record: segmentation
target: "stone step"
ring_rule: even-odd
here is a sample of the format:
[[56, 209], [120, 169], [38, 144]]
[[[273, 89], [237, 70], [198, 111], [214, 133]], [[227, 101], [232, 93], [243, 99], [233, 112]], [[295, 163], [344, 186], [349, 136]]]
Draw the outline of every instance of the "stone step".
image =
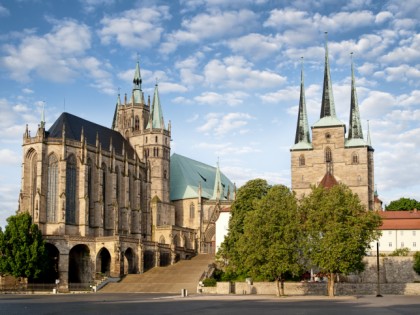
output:
[[200, 254], [189, 260], [183, 260], [173, 265], [164, 267], [156, 267], [142, 274], [130, 274], [124, 277], [124, 279], [117, 283], [110, 283], [100, 290], [103, 292], [119, 292], [142, 293], [180, 293], [182, 289], [186, 289], [191, 294], [196, 292], [197, 285], [202, 274], [208, 270], [208, 265], [214, 262], [214, 255], [206, 254]]

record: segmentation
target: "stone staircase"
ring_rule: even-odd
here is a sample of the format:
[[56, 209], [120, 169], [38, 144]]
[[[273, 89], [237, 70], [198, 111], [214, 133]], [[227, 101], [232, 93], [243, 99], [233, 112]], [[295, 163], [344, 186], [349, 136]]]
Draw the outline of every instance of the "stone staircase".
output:
[[189, 260], [182, 260], [173, 265], [164, 267], [156, 267], [142, 274], [130, 274], [126, 276], [119, 283], [109, 283], [99, 291], [101, 292], [152, 293], [181, 293], [182, 288], [188, 290], [188, 294], [192, 294], [196, 293], [198, 283], [203, 273], [209, 270], [208, 265], [214, 263], [214, 255], [206, 254], [200, 254]]

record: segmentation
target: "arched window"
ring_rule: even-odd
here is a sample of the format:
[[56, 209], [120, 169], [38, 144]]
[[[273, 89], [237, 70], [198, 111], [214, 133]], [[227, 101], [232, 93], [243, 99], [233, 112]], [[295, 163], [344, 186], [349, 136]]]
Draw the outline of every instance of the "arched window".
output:
[[194, 203], [191, 203], [189, 209], [190, 215], [190, 219], [193, 219], [195, 216], [195, 208]]
[[120, 171], [118, 166], [117, 165], [115, 169], [116, 177], [116, 199], [120, 206], [121, 206], [121, 194], [120, 192], [121, 188]]
[[305, 166], [305, 158], [303, 154], [299, 156], [299, 166]]
[[164, 179], [167, 179], [167, 170], [164, 170]]
[[87, 181], [87, 185], [89, 205], [89, 213], [88, 217], [89, 221], [89, 226], [93, 226], [94, 224], [94, 206], [93, 187], [93, 176], [92, 171], [93, 169], [92, 164], [92, 160], [88, 157], [87, 164], [88, 172]]
[[52, 223], [56, 222], [56, 211], [58, 199], [58, 161], [55, 155], [51, 154], [48, 160], [48, 178], [47, 187], [48, 185], [47, 192], [47, 222]]
[[355, 151], [352, 155], [352, 164], [359, 164], [359, 157], [357, 153]]
[[36, 152], [33, 152], [33, 154], [31, 158], [31, 167], [30, 180], [31, 186], [30, 190], [31, 204], [31, 212], [33, 216], [35, 209], [36, 188], [37, 174], [37, 156]]
[[77, 175], [76, 168], [76, 160], [74, 155], [70, 155], [67, 160], [66, 167], [66, 224], [75, 224], [76, 222], [76, 173]]
[[155, 143], [158, 143], [158, 136], [155, 136]]
[[137, 116], [135, 116], [135, 130], [139, 130], [139, 117]]
[[331, 163], [332, 161], [332, 153], [330, 148], [328, 146], [325, 150], [325, 162], [327, 163]]
[[101, 169], [102, 174], [101, 175], [102, 193], [102, 200], [105, 206], [106, 204], [106, 183], [107, 185], [106, 176], [106, 166], [103, 162]]

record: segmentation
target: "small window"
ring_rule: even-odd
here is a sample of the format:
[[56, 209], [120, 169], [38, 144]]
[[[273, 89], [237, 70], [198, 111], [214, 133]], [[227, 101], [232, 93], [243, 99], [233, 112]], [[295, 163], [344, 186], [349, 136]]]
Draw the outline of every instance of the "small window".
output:
[[352, 156], [352, 164], [359, 164], [359, 157], [357, 153], [353, 153]]
[[392, 247], [392, 242], [389, 242], [389, 247]]
[[401, 230], [400, 233], [401, 237], [402, 236], [404, 235], [404, 231]]
[[416, 247], [416, 242], [413, 242], [413, 247]]
[[325, 136], [325, 137], [327, 141], [331, 139], [331, 134], [330, 133], [326, 133]]
[[332, 153], [330, 148], [328, 146], [325, 150], [325, 162], [328, 163], [332, 162]]
[[155, 136], [155, 143], [158, 143], [158, 138], [159, 137]]
[[299, 166], [305, 166], [305, 158], [303, 154], [299, 156]]
[[388, 231], [388, 234], [391, 235], [392, 235], [392, 231]]
[[139, 130], [139, 118], [137, 115], [135, 118], [135, 130]]
[[167, 170], [164, 170], [164, 179], [167, 179]]
[[416, 231], [412, 231], [412, 235], [415, 236], [416, 236]]
[[404, 242], [401, 242], [401, 248], [405, 247], [404, 246]]
[[145, 142], [147, 145], [148, 141], [148, 137], [145, 138]]
[[193, 219], [195, 216], [195, 207], [193, 203], [190, 204], [190, 210], [189, 208], [190, 212], [190, 219]]

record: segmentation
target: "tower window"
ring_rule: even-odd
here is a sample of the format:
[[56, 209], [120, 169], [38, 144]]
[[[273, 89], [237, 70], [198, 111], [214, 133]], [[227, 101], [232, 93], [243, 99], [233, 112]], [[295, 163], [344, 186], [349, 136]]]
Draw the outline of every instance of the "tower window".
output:
[[305, 158], [303, 154], [299, 156], [299, 166], [305, 166]]
[[327, 163], [331, 163], [332, 161], [332, 153], [330, 148], [328, 146], [325, 150], [325, 162]]
[[55, 155], [50, 155], [48, 162], [48, 175], [47, 206], [47, 222], [56, 222], [56, 210], [58, 199], [58, 161]]
[[352, 155], [352, 164], [359, 164], [359, 157], [357, 153], [355, 151]]
[[148, 137], [145, 138], [145, 142], [147, 145], [148, 141]]
[[158, 143], [158, 138], [159, 137], [155, 136], [155, 143]]
[[77, 181], [76, 160], [73, 154], [68, 157], [66, 168], [66, 223], [72, 224], [76, 223], [76, 210], [75, 212], [76, 204], [76, 185]]
[[189, 208], [190, 212], [190, 219], [193, 219], [195, 215], [195, 207], [193, 203], [190, 204], [190, 210]]
[[139, 130], [139, 118], [137, 115], [135, 118], [135, 130]]

